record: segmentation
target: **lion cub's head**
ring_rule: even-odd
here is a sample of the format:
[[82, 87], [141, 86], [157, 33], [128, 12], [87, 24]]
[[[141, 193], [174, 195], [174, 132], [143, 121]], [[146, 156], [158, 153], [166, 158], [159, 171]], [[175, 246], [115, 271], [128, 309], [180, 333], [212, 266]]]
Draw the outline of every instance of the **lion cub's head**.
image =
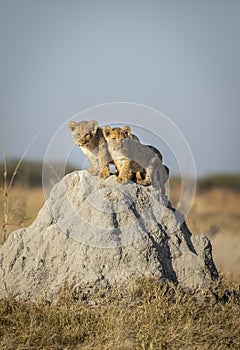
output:
[[117, 150], [122, 147], [123, 143], [126, 138], [131, 138], [131, 130], [129, 126], [125, 126], [124, 128], [120, 128], [116, 127], [117, 128], [112, 128], [108, 126], [105, 126], [103, 129], [103, 134], [108, 144], [112, 149]]
[[87, 146], [92, 141], [96, 134], [98, 129], [98, 123], [93, 120], [88, 122], [86, 121], [82, 121], [78, 123], [73, 121], [68, 122], [68, 127], [76, 143], [80, 146]]

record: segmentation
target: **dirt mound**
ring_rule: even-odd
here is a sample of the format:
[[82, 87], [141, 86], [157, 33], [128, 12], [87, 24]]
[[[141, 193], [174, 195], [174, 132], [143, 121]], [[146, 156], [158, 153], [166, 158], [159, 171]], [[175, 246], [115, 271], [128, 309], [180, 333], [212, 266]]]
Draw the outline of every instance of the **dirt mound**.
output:
[[155, 276], [161, 279], [166, 279], [187, 288], [208, 288], [212, 280], [218, 276], [212, 257], [211, 246], [209, 239], [202, 235], [192, 236], [187, 227], [181, 214], [173, 209], [165, 196], [152, 186], [146, 187], [132, 183], [121, 185], [116, 182], [116, 177], [112, 176], [105, 180], [101, 180], [96, 176], [92, 176], [86, 171], [75, 171], [62, 179], [52, 190], [49, 198], [45, 203], [34, 222], [31, 226], [13, 232], [0, 248], [0, 298], [11, 294], [17, 297], [35, 299], [44, 293], [54, 296], [65, 281], [78, 288], [97, 289], [99, 285], [106, 286], [130, 284], [138, 277], [145, 276]]

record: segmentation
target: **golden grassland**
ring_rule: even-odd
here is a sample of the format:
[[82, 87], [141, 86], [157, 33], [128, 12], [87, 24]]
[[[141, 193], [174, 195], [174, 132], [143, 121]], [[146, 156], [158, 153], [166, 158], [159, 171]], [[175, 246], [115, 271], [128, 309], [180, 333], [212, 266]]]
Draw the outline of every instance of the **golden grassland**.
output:
[[236, 193], [228, 189], [213, 189], [196, 196], [192, 209], [187, 219], [190, 230], [195, 234], [204, 233], [210, 238], [213, 248], [213, 257], [217, 267], [220, 272], [224, 273], [225, 277], [231, 281], [236, 283], [240, 283], [240, 193]]
[[[207, 190], [203, 191], [196, 190], [195, 196], [192, 207], [186, 219], [187, 224], [190, 230], [194, 234], [205, 234], [211, 241], [213, 249], [213, 257], [216, 265], [219, 272], [224, 274], [225, 278], [234, 283], [240, 283], [240, 192], [226, 187], [224, 188], [212, 187]], [[180, 195], [180, 189], [178, 184], [170, 191], [170, 199], [173, 206], [176, 206]]]
[[[39, 210], [43, 205], [45, 200], [43, 194], [42, 187], [35, 187], [31, 188], [23, 186], [18, 184], [12, 188], [11, 193], [9, 193], [9, 220], [8, 224], [6, 228], [8, 233], [19, 228], [29, 226], [33, 222], [36, 217]], [[0, 208], [0, 222], [4, 221], [3, 220], [3, 195], [0, 202], [1, 207]]]
[[166, 349], [203, 350], [240, 349], [240, 343], [240, 299], [239, 289], [231, 289], [222, 282], [215, 285], [213, 293], [207, 293], [197, 298], [193, 292], [183, 292], [169, 283], [162, 284], [152, 279], [143, 279], [136, 282], [132, 289], [114, 289], [107, 292], [100, 291], [93, 296], [87, 296], [81, 293], [73, 295], [69, 287], [63, 288], [55, 303], [50, 305], [43, 300], [36, 303], [22, 302], [12, 299], [0, 300], [0, 349], [52, 349], [118, 350], [145, 350]]
[[[238, 285], [240, 280], [240, 194], [228, 189], [214, 189], [196, 194], [192, 209], [187, 218], [187, 224], [193, 234], [205, 233], [212, 240], [214, 259], [218, 269], [225, 276], [215, 283], [213, 290], [200, 297], [192, 291], [185, 292], [169, 283], [161, 284], [153, 279], [145, 279], [137, 281], [132, 289], [115, 289], [107, 291], [100, 291], [93, 295], [73, 294], [70, 286], [65, 286], [53, 304], [49, 304], [48, 300], [40, 300], [36, 303], [17, 301], [11, 298], [0, 300], [0, 349], [6, 350], [15, 349], [23, 350], [40, 349], [81, 349], [130, 350], [139, 349], [143, 350], [170, 349], [203, 350], [240, 349], [240, 289]], [[16, 185], [12, 190], [10, 201], [10, 216], [8, 231], [31, 224], [44, 202], [44, 198], [41, 188], [26, 188]], [[173, 204], [176, 199], [173, 194], [171, 200]], [[0, 211], [0, 223], [2, 218], [2, 211]]]

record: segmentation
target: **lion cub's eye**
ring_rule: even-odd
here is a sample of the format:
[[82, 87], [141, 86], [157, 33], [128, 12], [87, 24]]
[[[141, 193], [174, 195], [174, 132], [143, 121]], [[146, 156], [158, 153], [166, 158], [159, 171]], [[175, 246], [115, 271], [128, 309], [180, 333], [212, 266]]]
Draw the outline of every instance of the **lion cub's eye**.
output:
[[81, 137], [80, 133], [78, 133], [77, 136], [80, 137]]
[[87, 138], [91, 137], [90, 136], [90, 134], [88, 133], [84, 136]]

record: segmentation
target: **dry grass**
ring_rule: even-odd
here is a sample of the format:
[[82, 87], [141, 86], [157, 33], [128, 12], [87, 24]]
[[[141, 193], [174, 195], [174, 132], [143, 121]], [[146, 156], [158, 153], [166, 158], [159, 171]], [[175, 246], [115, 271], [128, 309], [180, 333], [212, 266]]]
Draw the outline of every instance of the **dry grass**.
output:
[[213, 189], [204, 193], [196, 195], [193, 207], [187, 219], [190, 230], [195, 234], [203, 233], [209, 237], [212, 243], [213, 249], [213, 257], [219, 271], [224, 272], [225, 277], [231, 281], [236, 283], [240, 283], [240, 194], [227, 189]]
[[[35, 188], [31, 188], [18, 184], [12, 187], [11, 196], [9, 203], [9, 221], [6, 227], [7, 235], [12, 231], [22, 227], [29, 226], [33, 222], [36, 217], [39, 210], [44, 202], [44, 196], [41, 188], [37, 187]], [[0, 222], [2, 221], [3, 215], [3, 205], [0, 201]], [[4, 200], [1, 197], [1, 201]]]
[[44, 301], [32, 304], [9, 299], [0, 301], [0, 349], [15, 349], [69, 349], [100, 349], [112, 350], [155, 349], [197, 349], [201, 350], [240, 349], [240, 290], [220, 282], [214, 288], [214, 293], [208, 293], [200, 298], [196, 298], [196, 294], [183, 292], [167, 282], [163, 286], [157, 281], [150, 279], [138, 280], [132, 289], [112, 290], [104, 293], [100, 292], [87, 298], [81, 293], [72, 295], [70, 287], [63, 289], [58, 299], [54, 304], [50, 305]]
[[[214, 260], [219, 271], [230, 281], [236, 283], [240, 283], [240, 193], [227, 188], [212, 188], [203, 192], [197, 191], [192, 208], [186, 220], [190, 230], [194, 234], [202, 234], [206, 235], [210, 238], [213, 248], [213, 254]], [[174, 207], [179, 199], [179, 187], [175, 185], [171, 193], [171, 201]]]

